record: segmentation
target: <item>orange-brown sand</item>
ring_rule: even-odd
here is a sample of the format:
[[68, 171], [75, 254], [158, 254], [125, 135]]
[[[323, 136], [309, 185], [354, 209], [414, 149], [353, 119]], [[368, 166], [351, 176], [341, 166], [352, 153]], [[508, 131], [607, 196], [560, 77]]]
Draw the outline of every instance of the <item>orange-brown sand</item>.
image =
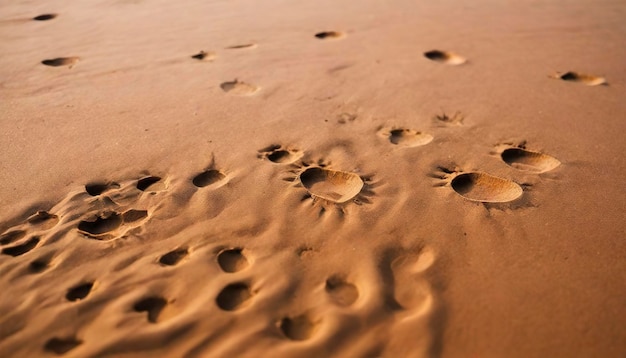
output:
[[122, 0], [43, 2], [20, 0], [0, 3], [0, 357], [13, 357], [571, 357], [622, 357], [626, 355], [626, 196], [624, 191], [626, 134], [626, 3], [615, 1], [374, 1], [163, 1]]

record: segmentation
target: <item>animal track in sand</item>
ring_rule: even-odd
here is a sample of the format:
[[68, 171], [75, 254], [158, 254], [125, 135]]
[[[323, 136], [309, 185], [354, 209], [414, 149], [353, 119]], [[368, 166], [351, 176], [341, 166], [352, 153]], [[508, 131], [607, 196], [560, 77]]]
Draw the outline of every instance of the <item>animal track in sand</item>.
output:
[[187, 248], [180, 248], [175, 250], [174, 250], [167, 253], [160, 257], [159, 262], [163, 265], [169, 266], [173, 266], [179, 263], [182, 259], [186, 257], [189, 253]]
[[158, 296], [154, 296], [143, 299], [137, 302], [132, 308], [137, 312], [147, 312], [147, 318], [149, 322], [153, 323], [157, 323], [160, 314], [167, 304], [168, 302], [163, 298]]
[[253, 295], [249, 288], [247, 284], [240, 282], [238, 283], [234, 283], [227, 286], [219, 293], [216, 299], [216, 303], [221, 310], [232, 311], [237, 310], [243, 308], [248, 305], [250, 299]]
[[315, 333], [318, 327], [317, 323], [312, 321], [307, 315], [301, 315], [292, 318], [288, 317], [283, 318], [279, 323], [279, 327], [284, 336], [291, 340], [301, 341], [306, 340], [312, 337]]
[[94, 282], [86, 282], [73, 287], [66, 292], [66, 299], [70, 301], [78, 301], [83, 299], [87, 297], [90, 293], [93, 287]]
[[247, 259], [240, 248], [235, 248], [233, 249], [227, 249], [220, 252], [217, 257], [218, 264], [223, 271], [228, 273], [232, 273], [240, 271], [248, 267], [249, 263]]
[[442, 114], [438, 114], [434, 116], [433, 115], [433, 119], [437, 124], [445, 126], [460, 126], [462, 125], [465, 118], [464, 117], [460, 112], [457, 112], [453, 115], [447, 115], [444, 111]]
[[46, 211], [39, 211], [27, 219], [28, 223], [34, 226], [38, 226], [45, 230], [49, 229], [53, 227], [57, 224], [59, 220], [57, 215], [51, 214]]
[[523, 148], [509, 148], [502, 151], [500, 155], [501, 159], [507, 164], [512, 167], [519, 170], [537, 173], [543, 173], [554, 169], [562, 163], [559, 160], [549, 155], [543, 153], [527, 150]]
[[220, 182], [227, 177], [220, 171], [216, 169], [209, 169], [195, 176], [192, 180], [192, 182], [195, 186], [200, 188], [209, 186]]
[[161, 177], [155, 176], [148, 176], [138, 180], [136, 187], [138, 189], [142, 191], [146, 191], [151, 187], [153, 192], [155, 189], [159, 190], [163, 188], [157, 188], [153, 187], [154, 184], [159, 183], [162, 179]]
[[324, 40], [329, 39], [338, 39], [343, 37], [346, 35], [342, 32], [334, 31], [324, 31], [322, 32], [316, 33], [314, 36], [318, 39]]
[[213, 52], [209, 52], [201, 51], [200, 52], [196, 54], [191, 56], [191, 58], [201, 61], [211, 61], [215, 59], [217, 55]]
[[47, 66], [57, 67], [64, 66], [69, 66], [70, 68], [80, 60], [80, 58], [78, 57], [64, 57], [60, 58], [48, 59], [41, 61], [41, 63]]
[[57, 355], [62, 355], [72, 350], [83, 343], [82, 341], [74, 337], [64, 338], [59, 338], [55, 337], [47, 341], [44, 346], [44, 350], [54, 353]]
[[551, 77], [562, 80], [572, 82], [577, 82], [582, 83], [588, 86], [607, 85], [608, 84], [605, 78], [587, 74], [579, 73], [570, 71], [562, 74], [558, 73]]
[[22, 255], [27, 253], [34, 249], [40, 241], [40, 237], [33, 236], [25, 242], [21, 244], [10, 247], [3, 248], [1, 253], [14, 257]]
[[358, 299], [359, 295], [358, 289], [352, 284], [346, 281], [338, 276], [332, 276], [326, 280], [325, 289], [329, 296], [333, 302], [340, 306], [348, 306], [354, 303]]
[[26, 236], [26, 231], [20, 230], [14, 230], [3, 233], [0, 237], [0, 245], [6, 245], [18, 240]]
[[90, 183], [85, 185], [85, 189], [88, 194], [92, 196], [97, 196], [103, 194], [103, 193], [112, 189], [119, 189], [120, 185], [116, 183], [111, 183], [98, 182], [94, 183]]
[[39, 273], [47, 269], [50, 265], [50, 258], [41, 258], [30, 262], [29, 267], [29, 271], [32, 273]]
[[360, 193], [364, 183], [360, 176], [354, 173], [327, 169], [319, 167], [309, 167], [299, 174], [299, 180], [307, 191], [313, 196], [335, 203], [343, 203], [353, 199]]
[[273, 145], [259, 150], [259, 158], [263, 158], [268, 160], [274, 163], [281, 164], [290, 164], [298, 160], [302, 157], [303, 153], [301, 151], [294, 149], [291, 150], [282, 148], [282, 145]]
[[428, 59], [436, 62], [443, 63], [449, 65], [460, 65], [466, 63], [467, 59], [461, 56], [451, 52], [436, 50], [432, 50], [424, 53], [424, 56]]
[[401, 147], [416, 147], [425, 145], [429, 143], [433, 140], [433, 136], [429, 134], [417, 131], [410, 129], [392, 129], [384, 128], [380, 130], [380, 134], [388, 139], [391, 144], [397, 145]]
[[33, 20], [38, 21], [45, 21], [53, 19], [57, 17], [59, 15], [52, 13], [48, 13], [50, 14], [44, 14], [33, 17]]
[[454, 191], [463, 197], [469, 200], [487, 203], [502, 203], [512, 201], [520, 197], [523, 193], [523, 189], [516, 183], [510, 180], [490, 175], [490, 174], [479, 172], [471, 172], [469, 173], [462, 173], [457, 175], [451, 180], [450, 184]]
[[78, 230], [84, 233], [88, 234], [92, 236], [97, 236], [105, 234], [117, 229], [122, 225], [123, 221], [123, 216], [115, 212], [108, 212], [96, 216], [96, 217], [91, 220], [80, 221], [78, 225]]
[[227, 93], [242, 96], [248, 96], [253, 94], [257, 92], [260, 88], [257, 86], [240, 81], [237, 78], [233, 81], [223, 82], [220, 86], [223, 91]]

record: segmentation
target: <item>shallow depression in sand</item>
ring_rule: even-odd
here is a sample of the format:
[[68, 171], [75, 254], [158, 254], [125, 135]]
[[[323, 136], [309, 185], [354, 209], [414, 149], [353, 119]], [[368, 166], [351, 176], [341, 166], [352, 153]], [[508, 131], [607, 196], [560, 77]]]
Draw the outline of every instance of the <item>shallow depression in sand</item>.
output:
[[62, 66], [72, 66], [78, 62], [80, 58], [78, 57], [65, 57], [61, 58], [58, 58], [48, 59], [41, 61], [41, 63], [47, 66], [57, 67]]
[[589, 86], [606, 85], [607, 83], [606, 79], [602, 77], [586, 74], [574, 72], [570, 71], [556, 76], [557, 78], [565, 81], [576, 82], [582, 83]]
[[531, 151], [519, 148], [510, 148], [503, 151], [501, 155], [502, 160], [510, 166], [519, 170], [540, 173], [546, 172], [558, 167], [561, 163], [558, 159], [546, 154]]
[[311, 195], [337, 203], [343, 203], [356, 197], [362, 189], [364, 185], [363, 180], [356, 174], [347, 172], [330, 170], [317, 167], [307, 169], [300, 174], [299, 178], [302, 184]]
[[389, 132], [389, 141], [393, 144], [400, 146], [407, 147], [415, 147], [425, 145], [429, 143], [434, 139], [432, 135], [409, 129], [394, 129]]
[[460, 174], [451, 181], [451, 185], [454, 191], [468, 200], [491, 203], [499, 203], [512, 201], [518, 198], [522, 195], [523, 191], [519, 185], [512, 181], [487, 174], [485, 173], [473, 172]]
[[224, 82], [219, 86], [223, 91], [227, 93], [236, 95], [245, 96], [251, 95], [255, 93], [259, 90], [259, 87], [254, 85], [243, 82], [238, 80]]
[[450, 65], [460, 65], [466, 63], [467, 59], [461, 56], [451, 52], [436, 50], [430, 50], [432, 51], [425, 52], [424, 55], [427, 58], [433, 61], [442, 63]]

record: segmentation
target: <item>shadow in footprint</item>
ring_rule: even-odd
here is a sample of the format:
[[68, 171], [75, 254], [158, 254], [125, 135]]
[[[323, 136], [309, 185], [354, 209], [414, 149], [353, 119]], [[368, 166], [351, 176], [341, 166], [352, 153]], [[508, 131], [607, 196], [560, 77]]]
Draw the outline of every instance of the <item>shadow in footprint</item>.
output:
[[252, 293], [249, 288], [247, 284], [241, 282], [228, 285], [220, 292], [216, 299], [216, 303], [220, 309], [228, 311], [232, 311], [240, 309], [244, 307], [249, 303], [249, 299], [252, 297]]
[[191, 56], [191, 58], [201, 61], [211, 61], [215, 59], [216, 58], [216, 54], [214, 52], [210, 52], [200, 51], [200, 52], [196, 54]]
[[518, 184], [510, 180], [493, 176], [489, 174], [477, 172], [458, 174], [451, 182], [451, 186], [456, 193], [469, 200], [487, 203], [501, 203], [513, 201], [522, 196], [523, 190]]
[[174, 250], [167, 253], [160, 257], [159, 262], [160, 264], [168, 266], [173, 266], [177, 264], [184, 258], [188, 255], [188, 249], [186, 248], [180, 248], [175, 250]]
[[203, 172], [197, 175], [192, 179], [192, 183], [197, 187], [201, 188], [202, 187], [206, 187], [216, 183], [224, 179], [225, 175], [220, 171], [215, 169], [211, 169]]
[[47, 269], [50, 265], [50, 259], [48, 258], [41, 258], [30, 262], [28, 269], [30, 273], [38, 273], [42, 272]]
[[432, 51], [425, 52], [424, 55], [427, 58], [433, 61], [450, 65], [460, 65], [466, 63], [467, 59], [454, 53], [445, 51], [435, 50], [430, 50]]
[[32, 20], [39, 21], [47, 21], [55, 18], [59, 15], [52, 13], [48, 13], [50, 14], [44, 14], [33, 17]]
[[26, 231], [20, 230], [15, 230], [4, 233], [0, 237], [0, 245], [6, 245], [25, 237], [26, 233]]
[[99, 182], [97, 183], [90, 183], [85, 185], [85, 189], [88, 194], [92, 196], [98, 196], [111, 189], [116, 189], [120, 187], [119, 184], [115, 183], [103, 183]]
[[294, 162], [302, 157], [302, 153], [297, 150], [291, 150], [283, 149], [281, 145], [273, 145], [259, 150], [259, 158], [264, 158], [274, 163], [281, 164], [289, 164]]
[[72, 350], [83, 343], [82, 341], [78, 339], [73, 337], [67, 338], [59, 338], [55, 337], [47, 341], [44, 347], [44, 350], [51, 352], [57, 355], [61, 355], [66, 353]]
[[566, 81], [582, 83], [588, 86], [608, 85], [607, 80], [603, 77], [580, 73], [570, 71], [563, 74], [558, 74], [553, 77]]
[[149, 322], [153, 323], [157, 323], [160, 314], [167, 304], [167, 300], [161, 297], [156, 296], [154, 297], [150, 297], [143, 299], [136, 303], [133, 307], [136, 312], [147, 312], [147, 317]]
[[549, 155], [520, 148], [508, 148], [501, 153], [501, 157], [504, 162], [510, 166], [519, 170], [539, 173], [543, 173], [551, 170], [559, 166], [561, 162], [555, 158]]
[[327, 39], [337, 39], [345, 36], [344, 33], [336, 31], [325, 31], [317, 33], [314, 36], [318, 39], [324, 40]]
[[429, 134], [424, 133], [410, 129], [393, 129], [388, 132], [388, 138], [390, 143], [403, 147], [416, 147], [425, 145], [429, 143], [433, 140], [433, 136]]
[[66, 295], [66, 299], [70, 301], [78, 301], [83, 299], [87, 297], [90, 293], [93, 287], [94, 282], [86, 282], [88, 283], [83, 283], [72, 288], [67, 291]]
[[2, 253], [8, 255], [16, 257], [27, 253], [35, 248], [40, 241], [40, 237], [32, 237], [22, 244], [10, 247], [7, 247], [2, 250]]
[[352, 284], [337, 276], [331, 276], [326, 282], [325, 289], [329, 296], [331, 300], [335, 303], [340, 306], [348, 306], [354, 303], [358, 299], [359, 295], [358, 289]]
[[217, 256], [217, 260], [220, 267], [224, 272], [232, 273], [240, 271], [244, 269], [249, 265], [248, 261], [242, 252], [242, 249], [238, 248], [234, 249], [230, 249], [221, 251]]
[[302, 184], [311, 195], [336, 203], [344, 203], [356, 197], [362, 190], [364, 183], [360, 176], [354, 173], [333, 170], [317, 167], [310, 167], [299, 174], [299, 179]]
[[122, 214], [124, 224], [125, 223], [129, 223], [137, 221], [147, 217], [148, 215], [148, 211], [144, 210], [140, 210], [130, 209]]
[[255, 48], [257, 45], [254, 43], [247, 43], [249, 44], [236, 45], [227, 47], [224, 49], [238, 49]]
[[43, 229], [49, 229], [53, 227], [57, 224], [59, 220], [57, 215], [51, 214], [46, 211], [39, 211], [27, 219], [29, 224], [39, 226]]
[[317, 329], [318, 324], [313, 322], [307, 315], [301, 315], [293, 318], [287, 317], [282, 319], [279, 324], [279, 327], [285, 337], [292, 340], [301, 341], [311, 338]]
[[142, 191], [146, 191], [148, 189], [153, 185], [157, 183], [162, 179], [161, 177], [153, 176], [148, 176], [138, 180], [136, 187], [138, 189]]
[[63, 57], [65, 58], [60, 58], [48, 59], [41, 61], [41, 63], [47, 66], [57, 67], [64, 66], [69, 66], [70, 68], [79, 61], [80, 57]]
[[122, 215], [115, 212], [105, 213], [100, 216], [97, 216], [95, 219], [91, 220], [80, 221], [78, 225], [78, 230], [84, 233], [96, 236], [100, 235], [105, 234], [118, 228], [122, 225], [123, 221]]

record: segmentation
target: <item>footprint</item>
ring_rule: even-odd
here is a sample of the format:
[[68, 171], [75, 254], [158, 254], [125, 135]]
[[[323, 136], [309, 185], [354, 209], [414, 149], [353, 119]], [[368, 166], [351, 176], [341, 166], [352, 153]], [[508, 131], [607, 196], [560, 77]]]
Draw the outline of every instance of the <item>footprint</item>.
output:
[[44, 347], [44, 350], [54, 353], [57, 355], [62, 355], [72, 350], [83, 343], [82, 341], [74, 337], [66, 338], [59, 338], [55, 337], [47, 341]]
[[120, 188], [120, 185], [116, 183], [105, 183], [100, 182], [96, 183], [90, 183], [86, 185], [85, 184], [85, 189], [88, 194], [92, 196], [97, 196], [102, 194], [107, 191], [112, 189], [116, 189]]
[[133, 307], [136, 312], [147, 312], [147, 317], [149, 322], [153, 323], [157, 323], [160, 314], [167, 304], [167, 300], [161, 297], [156, 296], [154, 297], [150, 297], [143, 299], [136, 303]]
[[283, 149], [281, 145], [273, 145], [259, 150], [259, 157], [264, 158], [274, 163], [283, 164], [290, 164], [298, 160], [302, 157], [303, 153], [297, 150], [293, 150]]
[[19, 245], [4, 248], [2, 251], [3, 254], [9, 255], [14, 257], [22, 255], [34, 249], [40, 241], [40, 237], [33, 236], [25, 242]]
[[332, 170], [319, 167], [309, 167], [299, 174], [299, 180], [311, 196], [317, 197], [335, 203], [343, 203], [355, 198], [360, 193], [364, 186], [364, 181], [360, 176], [354, 173]]
[[554, 169], [562, 163], [559, 160], [549, 155], [520, 148], [508, 148], [501, 152], [501, 157], [504, 162], [510, 166], [519, 170], [537, 173], [543, 173]]
[[6, 245], [25, 237], [26, 233], [26, 231], [20, 230], [14, 230], [7, 232], [3, 233], [0, 237], [0, 245]]
[[83, 233], [92, 236], [98, 236], [103, 235], [117, 229], [122, 225], [123, 221], [122, 215], [115, 212], [107, 212], [97, 216], [93, 219], [89, 220], [80, 221], [78, 225], [78, 230]]
[[128, 223], [135, 222], [144, 218], [148, 216], [148, 212], [145, 210], [140, 210], [130, 209], [122, 214], [123, 222], [124, 223]]
[[29, 271], [32, 273], [38, 273], [42, 272], [47, 269], [50, 265], [50, 258], [41, 258], [30, 262], [29, 267]]
[[348, 306], [354, 303], [358, 299], [359, 295], [358, 289], [352, 284], [337, 276], [331, 276], [326, 282], [325, 289], [331, 299], [335, 303], [340, 306]]
[[381, 135], [387, 138], [392, 144], [397, 145], [401, 147], [416, 147], [425, 145], [429, 143], [433, 140], [433, 136], [429, 134], [417, 131], [410, 129], [382, 129], [380, 132]]
[[425, 52], [424, 55], [427, 58], [433, 61], [443, 63], [449, 65], [460, 65], [466, 63], [467, 59], [461, 56], [451, 52], [436, 50], [430, 50], [432, 51]]
[[315, 34], [314, 36], [319, 39], [325, 40], [326, 39], [336, 39], [344, 37], [345, 35], [344, 33], [335, 31], [323, 31], [325, 32], [320, 32]]
[[337, 122], [340, 124], [344, 124], [348, 123], [353, 122], [357, 119], [358, 116], [356, 114], [344, 112], [344, 113], [339, 114], [337, 117]]
[[191, 56], [191, 58], [202, 61], [213, 61], [216, 57], [217, 56], [216, 53], [212, 52], [210, 52], [200, 51], [200, 52], [196, 54]]
[[249, 266], [248, 260], [246, 258], [242, 253], [242, 249], [238, 248], [233, 249], [229, 249], [221, 251], [217, 256], [217, 260], [219, 265], [224, 272], [232, 273], [240, 271], [244, 269]]
[[312, 337], [317, 330], [318, 324], [314, 322], [306, 315], [301, 315], [292, 318], [288, 317], [283, 318], [279, 323], [279, 327], [282, 332], [287, 338], [292, 340], [301, 341], [306, 340]]
[[228, 285], [220, 292], [216, 299], [217, 306], [223, 310], [230, 311], [237, 310], [243, 308], [248, 305], [249, 300], [252, 296], [252, 293], [249, 288], [246, 284], [241, 282]]
[[47, 66], [57, 67], [62, 66], [69, 66], [70, 68], [79, 61], [80, 57], [65, 57], [61, 58], [48, 59], [41, 61], [41, 63]]
[[165, 188], [159, 187], [158, 189], [157, 187], [153, 185], [160, 182], [162, 178], [157, 176], [148, 176], [138, 180], [136, 187], [138, 189], [142, 191], [146, 191], [147, 189], [151, 188], [151, 191], [161, 190]]
[[512, 201], [520, 197], [523, 193], [522, 188], [516, 183], [510, 180], [493, 176], [489, 174], [480, 172], [471, 172], [456, 175], [450, 182], [451, 186], [456, 193], [469, 200], [474, 201], [488, 203], [502, 203]]
[[462, 125], [464, 120], [464, 116], [459, 112], [457, 112], [453, 115], [447, 115], [445, 112], [440, 115], [438, 114], [433, 117], [433, 120], [438, 124], [446, 126], [460, 126]]
[[226, 177], [221, 171], [214, 169], [209, 169], [197, 175], [192, 179], [192, 183], [197, 187], [201, 188], [202, 187], [206, 187], [212, 185], [221, 181]]
[[256, 48], [257, 46], [257, 44], [253, 43], [247, 43], [249, 44], [236, 45], [227, 47], [224, 49], [241, 49], [252, 48]]
[[57, 17], [59, 15], [52, 13], [48, 14], [44, 14], [33, 17], [33, 20], [38, 21], [45, 21], [53, 19]]
[[169, 266], [173, 266], [177, 264], [184, 258], [188, 255], [188, 249], [186, 248], [180, 248], [175, 250], [174, 250], [167, 253], [160, 257], [159, 262], [163, 265]]
[[53, 227], [57, 224], [59, 220], [57, 215], [51, 214], [46, 211], [39, 211], [27, 219], [27, 222], [32, 225], [41, 227], [41, 229], [45, 230], [49, 229]]
[[83, 283], [72, 288], [67, 291], [66, 295], [66, 299], [70, 301], [78, 301], [83, 299], [87, 297], [93, 288], [94, 282], [86, 282], [88, 283]]
[[257, 86], [240, 81], [237, 79], [233, 80], [235, 81], [223, 82], [220, 86], [224, 92], [229, 93], [236, 95], [243, 96], [247, 96], [251, 95], [255, 93], [259, 90], [259, 87]]
[[563, 74], [558, 73], [551, 77], [558, 79], [566, 81], [583, 83], [584, 84], [590, 86], [604, 85], [608, 85], [606, 78], [602, 77], [580, 73], [570, 71]]

